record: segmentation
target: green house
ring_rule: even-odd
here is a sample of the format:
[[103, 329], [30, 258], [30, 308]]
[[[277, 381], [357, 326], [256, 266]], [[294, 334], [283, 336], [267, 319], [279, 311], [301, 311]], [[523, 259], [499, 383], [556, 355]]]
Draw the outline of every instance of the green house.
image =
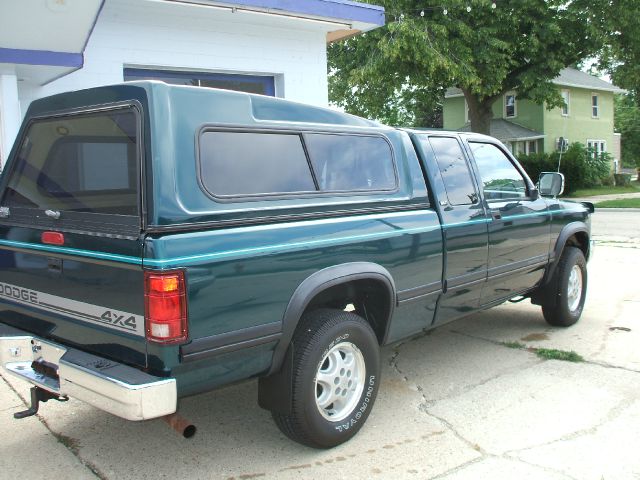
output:
[[[565, 102], [564, 107], [547, 110], [545, 105], [537, 104], [525, 99], [518, 99], [517, 91], [508, 92], [493, 104], [493, 117], [489, 133], [500, 140], [515, 154], [542, 152], [550, 152], [556, 150], [564, 143], [579, 142], [592, 148], [596, 153], [609, 152], [615, 161], [620, 158], [620, 135], [614, 132], [614, 94], [625, 92], [612, 84], [581, 71], [571, 68], [565, 68], [553, 82], [559, 90]], [[445, 129], [465, 131], [470, 129], [467, 103], [461, 90], [453, 87], [446, 91], [443, 107], [443, 121]]]

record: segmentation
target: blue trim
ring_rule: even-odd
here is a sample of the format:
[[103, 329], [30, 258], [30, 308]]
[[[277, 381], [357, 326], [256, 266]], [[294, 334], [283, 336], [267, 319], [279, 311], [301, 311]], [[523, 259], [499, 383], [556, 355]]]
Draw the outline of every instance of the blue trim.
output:
[[235, 80], [243, 82], [262, 85], [267, 96], [275, 96], [275, 80], [273, 76], [269, 76], [237, 74], [217, 73], [190, 71], [159, 70], [151, 69], [147, 69], [125, 68], [123, 74], [125, 81], [137, 80], [160, 79], [164, 78], [210, 80], [227, 81], [233, 81]]
[[53, 246], [23, 242], [6, 240], [0, 240], [0, 245], [3, 245], [16, 248], [58, 253], [94, 258], [104, 260], [128, 263], [133, 264], [142, 264], [142, 258], [129, 256], [79, 249]]
[[[0, 244], [11, 247], [81, 256], [98, 259], [135, 264], [157, 267], [166, 268], [183, 266], [205, 260], [216, 259], [257, 254], [264, 254], [294, 249], [307, 248], [322, 245], [330, 245], [347, 241], [364, 240], [397, 236], [401, 234], [409, 234], [426, 233], [439, 229], [439, 226], [429, 226], [403, 229], [342, 237], [320, 239], [307, 241], [223, 251], [211, 253], [163, 259], [143, 259], [136, 257], [63, 247], [59, 247], [8, 240], [0, 240]], [[544, 215], [550, 215], [549, 211], [520, 214], [503, 217], [502, 221], [517, 218], [534, 217]], [[481, 219], [442, 225], [444, 229], [456, 226], [478, 223], [492, 223], [493, 219]]]
[[241, 7], [275, 10], [281, 10], [284, 14], [290, 13], [335, 19], [339, 21], [354, 21], [372, 24], [379, 26], [385, 25], [385, 7], [346, 0], [232, 0], [224, 3]]
[[224, 251], [206, 254], [196, 255], [158, 260], [144, 259], [145, 265], [149, 265], [163, 267], [168, 267], [179, 266], [204, 260], [241, 256], [248, 254], [261, 254], [275, 252], [279, 252], [293, 248], [296, 249], [312, 247], [323, 245], [323, 246], [355, 240], [365, 240], [379, 238], [393, 237], [402, 234], [426, 233], [439, 229], [439, 226], [422, 227], [366, 234], [348, 236], [344, 237], [321, 239], [302, 242], [295, 242], [291, 243]]
[[180, 266], [205, 260], [247, 255], [248, 254], [261, 254], [287, 250], [293, 248], [305, 248], [320, 245], [330, 245], [347, 241], [390, 237], [404, 234], [425, 233], [439, 229], [439, 226], [430, 226], [358, 235], [334, 238], [321, 239], [308, 241], [232, 250], [217, 252], [213, 253], [163, 259], [151, 259], [128, 256], [78, 249], [6, 240], [0, 240], [0, 245], [5, 245], [10, 247], [75, 255], [105, 260], [117, 261], [134, 264], [142, 264], [146, 266], [165, 267]]
[[[458, 226], [462, 225], [479, 224], [485, 223], [490, 224], [496, 221], [491, 218], [484, 218], [480, 219], [472, 220], [444, 224], [443, 227], [444, 229]], [[551, 211], [546, 211], [534, 212], [535, 213], [516, 214], [502, 217], [499, 221], [508, 221], [514, 219], [535, 217], [545, 215], [551, 216]]]
[[84, 59], [82, 53], [57, 52], [51, 51], [0, 48], [0, 63], [8, 63], [34, 65], [41, 65], [82, 68]]

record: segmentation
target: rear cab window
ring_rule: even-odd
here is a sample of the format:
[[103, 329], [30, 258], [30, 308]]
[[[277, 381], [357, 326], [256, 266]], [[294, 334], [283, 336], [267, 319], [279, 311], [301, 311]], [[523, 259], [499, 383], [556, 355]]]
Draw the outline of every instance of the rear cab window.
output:
[[4, 212], [4, 220], [13, 223], [26, 223], [30, 226], [50, 226], [52, 219], [60, 219], [56, 226], [78, 230], [129, 233], [140, 232], [140, 162], [139, 145], [140, 129], [137, 111], [132, 105], [98, 112], [71, 114], [33, 120], [28, 126], [16, 158], [11, 166], [1, 202]]

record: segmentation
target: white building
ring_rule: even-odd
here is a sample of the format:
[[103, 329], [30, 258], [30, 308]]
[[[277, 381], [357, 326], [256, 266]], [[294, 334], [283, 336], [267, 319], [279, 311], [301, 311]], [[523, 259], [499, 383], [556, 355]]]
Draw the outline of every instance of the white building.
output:
[[0, 5], [0, 157], [4, 164], [29, 103], [36, 98], [61, 92], [143, 78], [153, 78], [175, 83], [233, 89], [265, 94], [323, 106], [328, 103], [326, 48], [327, 43], [384, 25], [383, 7], [344, 0], [232, 0], [223, 2], [202, 0], [1, 0]]

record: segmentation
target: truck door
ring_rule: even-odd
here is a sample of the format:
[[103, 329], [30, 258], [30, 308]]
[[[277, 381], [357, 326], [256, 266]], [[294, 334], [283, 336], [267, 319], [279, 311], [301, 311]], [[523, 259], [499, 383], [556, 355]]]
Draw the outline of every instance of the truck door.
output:
[[531, 190], [533, 186], [518, 166], [501, 147], [493, 143], [469, 140], [468, 144], [475, 160], [482, 186], [485, 205], [489, 213], [489, 255], [488, 278], [482, 294], [482, 305], [494, 303], [516, 295], [532, 287], [541, 279], [549, 257], [551, 223], [547, 202]]
[[488, 254], [488, 234], [486, 217], [469, 164], [459, 140], [456, 136], [417, 135], [413, 139], [419, 151], [424, 168], [430, 182], [442, 224], [444, 245], [444, 260], [443, 276], [444, 292], [438, 304], [434, 323], [442, 323], [456, 319], [478, 308], [483, 285], [486, 279]]

